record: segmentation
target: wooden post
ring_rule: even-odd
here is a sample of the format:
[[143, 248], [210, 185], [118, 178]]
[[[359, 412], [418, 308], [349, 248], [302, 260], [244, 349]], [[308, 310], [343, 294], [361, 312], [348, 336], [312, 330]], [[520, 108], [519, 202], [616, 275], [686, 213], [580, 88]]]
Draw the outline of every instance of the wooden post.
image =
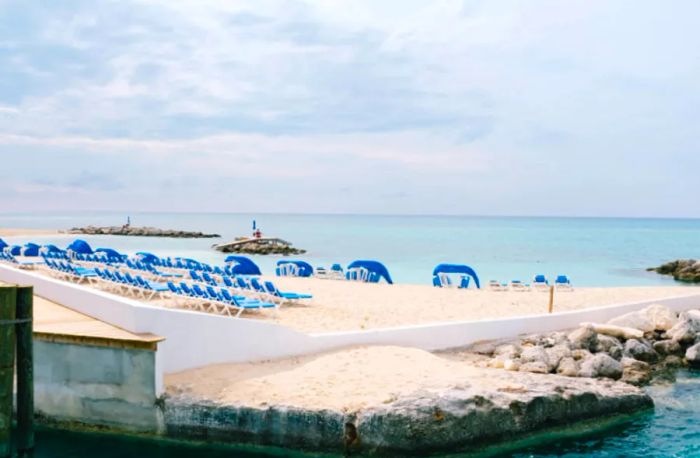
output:
[[554, 286], [550, 286], [549, 291], [549, 298], [548, 313], [550, 313], [550, 315], [553, 311], [554, 301]]
[[0, 286], [0, 458], [10, 457], [11, 445], [10, 443], [12, 420], [13, 390], [15, 348], [15, 314], [17, 289], [13, 286]]
[[17, 348], [16, 352], [17, 364], [17, 451], [26, 451], [34, 448], [34, 401], [33, 368], [33, 286], [18, 286], [17, 291], [16, 318], [17, 319], [16, 330]]

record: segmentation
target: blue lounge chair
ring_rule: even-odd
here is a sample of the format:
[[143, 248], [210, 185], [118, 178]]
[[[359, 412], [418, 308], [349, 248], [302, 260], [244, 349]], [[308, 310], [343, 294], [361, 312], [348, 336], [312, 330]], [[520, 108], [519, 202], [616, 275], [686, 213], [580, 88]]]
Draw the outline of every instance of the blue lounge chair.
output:
[[307, 294], [302, 294], [290, 292], [283, 292], [278, 289], [271, 281], [265, 281], [265, 288], [268, 293], [274, 296], [281, 298], [285, 300], [292, 301], [304, 299], [312, 299], [314, 296]]
[[573, 287], [571, 282], [569, 278], [565, 275], [558, 275], [556, 279], [555, 280], [555, 287], [559, 290], [568, 291], [572, 291]]
[[546, 275], [539, 274], [534, 276], [532, 284], [536, 289], [545, 291], [549, 288], [549, 283], [545, 276]]

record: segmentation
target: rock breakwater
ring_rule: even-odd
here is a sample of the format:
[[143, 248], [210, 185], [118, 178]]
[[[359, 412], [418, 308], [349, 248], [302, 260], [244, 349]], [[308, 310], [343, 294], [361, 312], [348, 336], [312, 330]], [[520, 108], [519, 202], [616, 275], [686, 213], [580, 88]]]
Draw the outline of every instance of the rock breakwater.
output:
[[217, 238], [222, 237], [218, 234], [210, 234], [197, 231], [187, 231], [167, 229], [161, 229], [153, 227], [141, 227], [124, 225], [126, 226], [106, 226], [102, 227], [96, 226], [74, 227], [65, 232], [71, 234], [102, 235], [136, 236], [153, 237], [190, 238]]
[[626, 314], [604, 323], [584, 323], [578, 328], [570, 332], [558, 332], [540, 335], [531, 335], [512, 341], [498, 343], [486, 342], [470, 347], [467, 351], [485, 357], [476, 364], [513, 371], [544, 373], [554, 373], [571, 377], [600, 378], [619, 380], [635, 385], [645, 385], [657, 379], [666, 379], [672, 376], [672, 370], [682, 366], [700, 366], [700, 310], [689, 310], [678, 315], [663, 305], [656, 304], [639, 311]]
[[700, 283], [700, 261], [692, 259], [685, 260], [677, 260], [660, 265], [662, 266], [647, 269], [648, 271], [652, 271], [664, 275], [671, 275], [677, 281], [692, 283]]

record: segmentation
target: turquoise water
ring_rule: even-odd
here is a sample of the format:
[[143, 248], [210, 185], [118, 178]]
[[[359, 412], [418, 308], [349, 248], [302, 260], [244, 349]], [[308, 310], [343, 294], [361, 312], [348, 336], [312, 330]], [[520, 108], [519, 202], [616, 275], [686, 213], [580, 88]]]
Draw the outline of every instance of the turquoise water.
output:
[[[674, 280], [645, 272], [645, 268], [676, 258], [700, 257], [700, 220], [666, 219], [465, 217], [461, 216], [412, 216], [203, 214], [131, 213], [133, 224], [221, 233], [225, 239], [250, 233], [252, 219], [256, 219], [266, 234], [282, 237], [309, 251], [301, 257], [315, 265], [346, 264], [355, 259], [367, 258], [380, 260], [387, 265], [395, 281], [407, 283], [430, 283], [432, 267], [441, 262], [466, 263], [475, 268], [482, 279], [512, 280], [519, 279], [528, 280], [540, 272], [551, 278], [559, 273], [569, 275], [578, 286], [594, 286], [671, 285]], [[146, 250], [162, 255], [189, 256], [209, 262], [221, 262], [225, 256], [209, 248], [217, 239], [184, 240], [124, 237], [86, 237], [95, 246], [109, 246], [128, 252]], [[78, 213], [74, 214], [0, 214], [0, 227], [65, 228], [77, 225], [116, 225], [125, 223], [126, 213]], [[276, 257], [254, 257], [266, 272], [272, 272]], [[66, 237], [32, 237], [38, 242], [51, 242], [65, 247]], [[10, 241], [27, 241], [24, 237]]]
[[[688, 458], [700, 456], [700, 395], [700, 372], [682, 371], [675, 384], [653, 387], [649, 389], [656, 403], [656, 409], [592, 433], [573, 430], [561, 430], [538, 435], [516, 444], [518, 448], [495, 447], [477, 453], [449, 455], [454, 458], [479, 458], [494, 457], [537, 458], [564, 457], [568, 458], [601, 457], [655, 458], [678, 457]], [[125, 438], [112, 435], [79, 433], [42, 429], [37, 433], [37, 447], [33, 458], [85, 458], [89, 457], [114, 458], [141, 456], [151, 458], [182, 458], [194, 456], [205, 456], [209, 458], [237, 457], [242, 458], [262, 458], [288, 456], [309, 457], [322, 455], [299, 454], [288, 451], [265, 449], [201, 446], [144, 439]]]

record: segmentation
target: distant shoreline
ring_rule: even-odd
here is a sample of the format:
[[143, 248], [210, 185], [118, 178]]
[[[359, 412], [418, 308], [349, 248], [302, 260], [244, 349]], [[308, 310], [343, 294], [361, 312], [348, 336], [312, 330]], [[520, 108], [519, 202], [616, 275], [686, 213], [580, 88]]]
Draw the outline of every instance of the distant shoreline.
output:
[[40, 229], [18, 228], [0, 228], [0, 237], [34, 236], [61, 235], [65, 233], [55, 229]]

